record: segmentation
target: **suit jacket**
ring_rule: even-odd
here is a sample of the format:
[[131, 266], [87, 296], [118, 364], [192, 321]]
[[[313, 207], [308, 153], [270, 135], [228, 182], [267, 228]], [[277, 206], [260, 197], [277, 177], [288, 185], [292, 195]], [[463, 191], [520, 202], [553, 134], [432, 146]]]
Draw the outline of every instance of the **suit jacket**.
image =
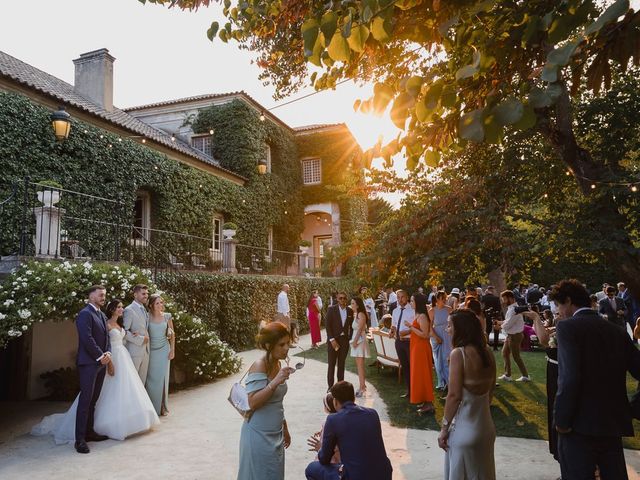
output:
[[95, 310], [92, 305], [86, 305], [79, 313], [76, 318], [75, 322], [78, 334], [79, 345], [77, 355], [77, 366], [97, 364], [97, 359], [107, 352], [111, 350], [110, 342], [108, 333], [106, 316], [103, 312]]
[[[132, 357], [141, 357], [148, 353], [148, 343], [144, 345], [144, 336], [148, 334], [148, 319], [142, 312], [139, 304], [133, 302], [124, 309], [123, 318], [123, 323], [126, 334], [126, 345]], [[134, 333], [139, 333], [135, 337]]]
[[353, 312], [349, 306], [347, 306], [347, 318], [343, 327], [339, 307], [337, 304], [327, 308], [326, 321], [326, 329], [327, 339], [333, 339], [338, 340], [343, 334], [347, 340], [350, 340], [352, 331]]
[[[620, 326], [624, 326], [624, 319], [626, 315], [626, 307], [623, 300], [618, 297], [613, 297], [616, 304], [616, 309], [614, 310], [610, 302], [608, 297], [606, 297], [599, 301], [599, 313], [606, 315], [609, 321]], [[619, 317], [616, 310], [624, 310], [625, 314]]]
[[387, 456], [382, 435], [380, 420], [376, 410], [359, 406], [351, 402], [346, 402], [340, 411], [327, 417], [323, 430], [322, 446], [318, 454], [319, 462], [324, 465], [329, 465], [336, 446], [338, 446], [342, 462], [344, 466], [344, 478], [356, 480], [364, 479], [375, 480], [392, 480], [392, 466]]
[[640, 351], [636, 349], [627, 333], [614, 324], [605, 320], [594, 310], [589, 309], [578, 312], [575, 316], [559, 322], [557, 328], [558, 352], [558, 388], [554, 410], [554, 424], [562, 428], [571, 428], [580, 434], [596, 436], [609, 436], [616, 437], [633, 435], [631, 416], [626, 387], [626, 375], [628, 370], [635, 378], [640, 379]]

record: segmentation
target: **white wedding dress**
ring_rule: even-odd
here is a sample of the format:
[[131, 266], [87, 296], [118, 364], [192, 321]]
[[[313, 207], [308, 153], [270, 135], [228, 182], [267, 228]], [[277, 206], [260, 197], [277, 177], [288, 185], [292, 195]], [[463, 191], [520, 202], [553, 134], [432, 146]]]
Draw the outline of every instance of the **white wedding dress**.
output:
[[[123, 440], [127, 437], [137, 433], [149, 430], [152, 426], [160, 423], [157, 414], [134, 366], [129, 353], [123, 344], [124, 330], [114, 328], [109, 332], [114, 370], [114, 376], [106, 375], [100, 395], [96, 405], [94, 416], [94, 428], [95, 432], [116, 440]], [[66, 413], [47, 416], [31, 430], [31, 435], [43, 435], [54, 434], [55, 444], [75, 443], [75, 428], [76, 412], [79, 398], [79, 394], [72, 405]]]

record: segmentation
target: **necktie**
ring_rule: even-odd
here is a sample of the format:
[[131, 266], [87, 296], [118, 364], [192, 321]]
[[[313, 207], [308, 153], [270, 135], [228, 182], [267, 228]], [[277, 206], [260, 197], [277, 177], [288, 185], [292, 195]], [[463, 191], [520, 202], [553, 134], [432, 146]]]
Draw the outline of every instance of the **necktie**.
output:
[[610, 302], [613, 309], [614, 311], [618, 310], [616, 308], [616, 303], [615, 298], [610, 298]]
[[404, 310], [404, 306], [400, 308], [400, 313], [397, 324], [396, 331], [396, 338], [399, 339], [400, 339], [400, 329], [401, 321], [403, 314]]

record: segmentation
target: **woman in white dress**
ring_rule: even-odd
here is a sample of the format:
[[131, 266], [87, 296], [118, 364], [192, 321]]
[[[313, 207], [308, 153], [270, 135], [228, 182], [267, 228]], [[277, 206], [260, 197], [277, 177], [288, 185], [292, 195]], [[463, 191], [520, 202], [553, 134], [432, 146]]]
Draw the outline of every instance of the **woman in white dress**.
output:
[[445, 480], [495, 480], [494, 444], [496, 433], [490, 410], [490, 405], [496, 378], [495, 360], [486, 343], [480, 323], [474, 313], [467, 309], [460, 309], [449, 316], [449, 326], [452, 336], [454, 348], [450, 354], [449, 386], [442, 423], [442, 429], [438, 438], [438, 445], [445, 450]]
[[[123, 302], [116, 298], [108, 304], [106, 309], [111, 347], [113, 368], [108, 371], [95, 408], [94, 421], [94, 431], [115, 440], [123, 440], [127, 437], [137, 433], [149, 430], [152, 426], [160, 423], [157, 415], [123, 342], [125, 334], [122, 324]], [[53, 434], [56, 444], [75, 443], [75, 420], [79, 395], [66, 413], [47, 416], [31, 430], [31, 435], [42, 435]]]
[[374, 328], [378, 328], [378, 323], [377, 314], [375, 308], [375, 302], [372, 297], [366, 286], [362, 286], [359, 292], [364, 304], [368, 318], [368, 322], [369, 326]]
[[359, 388], [356, 393], [356, 397], [360, 397], [364, 396], [366, 392], [365, 373], [365, 358], [369, 357], [366, 335], [367, 321], [367, 312], [362, 298], [358, 297], [354, 297], [351, 302], [351, 308], [354, 313], [354, 319], [352, 325], [352, 337], [350, 343], [351, 347], [350, 352], [351, 356], [354, 357], [358, 372], [359, 382]]

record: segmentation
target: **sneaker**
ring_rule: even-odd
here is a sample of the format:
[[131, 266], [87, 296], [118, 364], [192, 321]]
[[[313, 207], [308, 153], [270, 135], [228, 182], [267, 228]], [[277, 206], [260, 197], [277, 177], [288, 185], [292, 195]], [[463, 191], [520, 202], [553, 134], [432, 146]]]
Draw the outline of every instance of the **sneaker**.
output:
[[498, 380], [509, 382], [512, 382], [512, 377], [505, 374], [504, 374], [499, 377], [498, 376]]
[[522, 376], [517, 379], [516, 378], [516, 382], [530, 382], [531, 380], [532, 379], [528, 376]]

